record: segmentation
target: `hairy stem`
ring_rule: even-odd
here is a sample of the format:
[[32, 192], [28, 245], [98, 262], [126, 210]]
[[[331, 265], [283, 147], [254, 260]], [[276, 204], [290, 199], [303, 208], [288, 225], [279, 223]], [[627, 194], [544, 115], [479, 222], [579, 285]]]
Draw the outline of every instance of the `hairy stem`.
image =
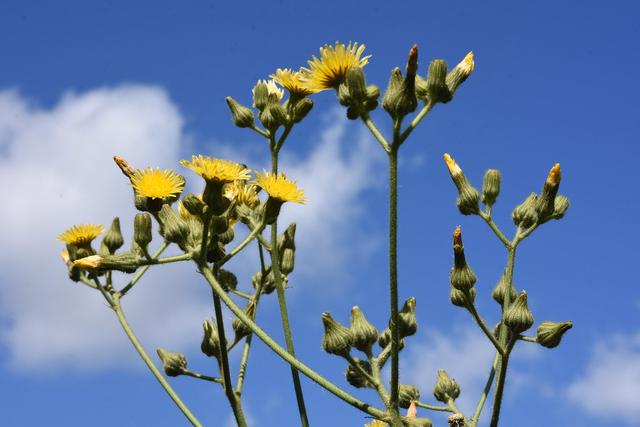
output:
[[496, 353], [488, 378], [482, 393], [471, 420], [471, 427], [475, 427], [478, 422], [483, 408], [489, 393], [492, 386], [495, 375], [496, 369], [501, 354]]
[[[135, 285], [142, 277], [146, 273], [150, 267], [150, 265], [146, 265], [140, 269], [128, 284], [120, 291], [120, 295], [123, 296], [135, 286]], [[169, 246], [170, 242], [164, 241], [154, 254], [152, 258], [156, 258], [163, 253], [165, 249]]]

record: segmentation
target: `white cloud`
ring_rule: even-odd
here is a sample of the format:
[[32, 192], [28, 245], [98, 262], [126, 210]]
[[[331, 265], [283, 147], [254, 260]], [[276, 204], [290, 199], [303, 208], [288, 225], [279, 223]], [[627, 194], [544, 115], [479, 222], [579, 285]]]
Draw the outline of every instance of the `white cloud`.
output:
[[592, 415], [610, 420], [622, 420], [633, 425], [640, 425], [640, 334], [613, 337], [596, 346], [583, 376], [570, 385], [567, 390], [568, 398]]
[[[5, 184], [5, 202], [0, 209], [0, 231], [5, 249], [0, 252], [0, 305], [0, 342], [8, 351], [8, 361], [13, 368], [31, 372], [104, 369], [116, 366], [141, 366], [115, 319], [98, 294], [68, 280], [65, 268], [57, 255], [62, 247], [55, 237], [72, 224], [91, 222], [109, 223], [113, 215], [121, 216], [124, 236], [129, 236], [134, 213], [128, 183], [110, 159], [116, 153], [137, 166], [175, 167], [186, 144], [181, 113], [160, 87], [126, 85], [113, 88], [103, 88], [79, 94], [68, 93], [53, 107], [45, 109], [32, 104], [16, 91], [0, 91], [0, 178]], [[308, 157], [284, 158], [283, 165], [308, 193], [310, 203], [304, 207], [287, 209], [285, 215], [299, 224], [299, 251], [313, 258], [313, 272], [343, 263], [346, 257], [361, 250], [348, 244], [354, 234], [353, 221], [361, 212], [353, 207], [356, 199], [375, 182], [369, 179], [374, 157], [361, 136], [354, 146], [346, 150], [338, 145], [344, 134], [344, 118], [329, 125]], [[210, 292], [198, 283], [192, 265], [172, 266], [149, 272], [123, 302], [132, 325], [150, 352], [158, 345], [176, 351], [186, 351], [198, 345], [201, 320], [211, 313]], [[234, 151], [228, 144], [217, 149]], [[331, 203], [339, 204], [342, 209], [333, 209]]]

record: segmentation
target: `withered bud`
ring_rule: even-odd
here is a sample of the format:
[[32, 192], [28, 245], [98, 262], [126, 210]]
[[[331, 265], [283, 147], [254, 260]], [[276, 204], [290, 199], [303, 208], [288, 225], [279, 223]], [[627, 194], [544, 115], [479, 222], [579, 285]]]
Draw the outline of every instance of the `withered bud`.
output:
[[492, 292], [492, 297], [501, 307], [504, 302], [504, 298], [505, 294], [509, 293], [509, 300], [506, 305], [510, 305], [516, 299], [518, 295], [516, 291], [514, 286], [508, 282], [506, 275], [506, 269], [498, 282], [494, 288]]
[[326, 312], [322, 314], [322, 318], [324, 326], [324, 334], [322, 344], [324, 350], [328, 353], [346, 357], [349, 354], [352, 343], [352, 335], [349, 329], [343, 326], [333, 319], [329, 313]]
[[464, 215], [478, 214], [480, 210], [479, 205], [480, 196], [478, 192], [469, 182], [459, 166], [453, 158], [448, 153], [444, 153], [444, 159], [451, 177], [458, 190], [458, 198], [456, 203], [460, 212]]
[[[201, 345], [201, 350], [206, 356], [219, 358], [221, 354], [221, 345], [218, 332], [217, 326], [215, 322], [209, 319], [208, 319], [203, 322], [203, 329], [204, 333], [203, 338]], [[224, 345], [226, 348], [226, 341]]]
[[[374, 385], [370, 383], [366, 376], [362, 375], [360, 371], [350, 364], [347, 368], [345, 372], [345, 377], [348, 383], [357, 388], [374, 388]], [[366, 372], [370, 375], [372, 375], [372, 368], [369, 362], [364, 360], [358, 359], [360, 358], [353, 358], [360, 368]]]
[[469, 291], [474, 285], [477, 279], [475, 274], [467, 264], [464, 251], [461, 234], [461, 227], [459, 226], [454, 230], [453, 237], [454, 265], [450, 273], [450, 282], [453, 287], [461, 291]]
[[433, 393], [435, 398], [439, 401], [447, 404], [449, 400], [453, 400], [457, 399], [460, 394], [460, 388], [456, 381], [450, 377], [444, 369], [438, 370], [438, 376], [434, 388]]
[[[243, 322], [239, 318], [235, 317], [232, 322], [232, 327], [235, 333], [235, 340], [238, 341], [252, 333], [251, 329]], [[244, 309], [245, 314], [251, 319], [254, 320], [256, 307], [254, 301], [250, 300]]]
[[[417, 330], [416, 307], [416, 301], [415, 297], [410, 297], [412, 298], [407, 299], [399, 313], [398, 318], [399, 325], [398, 326], [399, 337], [402, 338], [415, 334]], [[391, 318], [389, 323], [391, 327]]]
[[527, 293], [523, 290], [518, 296], [513, 304], [504, 314], [504, 322], [511, 331], [512, 333], [517, 334], [523, 333], [531, 327], [534, 323], [534, 319], [532, 314], [528, 307], [527, 298]]
[[135, 172], [135, 168], [131, 165], [124, 159], [121, 157], [117, 156], [113, 156], [114, 161], [121, 171], [127, 178], [131, 178], [134, 174]]
[[164, 370], [166, 374], [171, 377], [175, 377], [183, 374], [186, 369], [187, 365], [187, 360], [186, 356], [180, 353], [170, 352], [160, 348], [157, 349], [157, 353], [163, 365]]
[[408, 409], [412, 402], [420, 400], [420, 393], [419, 388], [413, 385], [401, 384], [399, 386], [399, 406], [404, 409]]
[[378, 331], [366, 318], [358, 306], [354, 306], [351, 311], [351, 321], [350, 330], [352, 335], [353, 347], [367, 354], [370, 354], [373, 344], [377, 341], [378, 335]]
[[524, 201], [513, 210], [512, 214], [512, 218], [515, 225], [524, 229], [529, 228], [538, 222], [539, 215], [537, 209], [539, 203], [537, 193], [532, 192]]
[[564, 334], [566, 332], [573, 327], [573, 323], [571, 321], [559, 322], [553, 322], [547, 321], [541, 323], [537, 329], [536, 340], [542, 346], [549, 348], [554, 348], [559, 345]]

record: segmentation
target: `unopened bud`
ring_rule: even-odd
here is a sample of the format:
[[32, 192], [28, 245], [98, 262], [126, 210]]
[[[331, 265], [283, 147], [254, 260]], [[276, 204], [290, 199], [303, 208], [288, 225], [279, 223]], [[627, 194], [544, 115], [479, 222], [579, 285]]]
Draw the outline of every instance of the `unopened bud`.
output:
[[462, 291], [455, 288], [451, 285], [450, 294], [450, 299], [453, 305], [460, 307], [465, 308], [470, 304], [474, 303], [477, 292], [475, 287], [470, 288], [468, 291]]
[[448, 74], [446, 78], [446, 83], [452, 95], [454, 94], [457, 89], [469, 76], [473, 72], [475, 65], [474, 60], [474, 56], [473, 52], [469, 52], [463, 59], [460, 63], [455, 66]]
[[140, 264], [140, 258], [136, 255], [132, 253], [123, 253], [125, 254], [111, 255], [94, 255], [76, 260], [73, 264], [76, 268], [89, 271], [108, 271], [115, 270], [127, 273], [132, 273], [136, 271]]
[[504, 314], [504, 322], [513, 334], [519, 334], [529, 329], [534, 323], [534, 319], [532, 314], [528, 307], [527, 299], [527, 295], [525, 291], [522, 291], [518, 296], [513, 304]]
[[365, 77], [363, 71], [361, 67], [352, 67], [347, 71], [346, 78], [346, 85], [350, 99], [349, 105], [353, 105], [358, 106], [367, 98]]
[[482, 195], [482, 200], [484, 204], [488, 206], [492, 206], [495, 202], [500, 192], [501, 177], [499, 171], [495, 169], [490, 169], [485, 172], [483, 180]]
[[[219, 338], [217, 326], [212, 320], [208, 319], [203, 322], [203, 329], [204, 333], [203, 338], [201, 345], [201, 350], [206, 356], [219, 358], [221, 354], [221, 349], [222, 349]], [[226, 341], [224, 345], [226, 348]]]
[[226, 231], [229, 227], [229, 222], [227, 217], [223, 215], [219, 216], [214, 216], [211, 218], [210, 229], [212, 233], [218, 235]]
[[238, 281], [234, 273], [230, 271], [224, 269], [220, 269], [217, 273], [217, 279], [222, 288], [227, 292], [231, 290], [236, 289]]
[[[235, 341], [238, 341], [243, 338], [251, 334], [252, 332], [250, 328], [237, 317], [232, 320], [232, 327], [235, 333]], [[245, 314], [252, 320], [255, 318], [255, 312], [256, 308], [254, 300], [250, 300], [244, 309]]]
[[248, 108], [240, 104], [231, 97], [225, 97], [226, 101], [231, 111], [234, 124], [239, 127], [242, 128], [250, 127], [254, 125], [254, 115], [252, 111]]
[[418, 401], [420, 397], [420, 393], [419, 388], [413, 385], [401, 384], [399, 386], [399, 403], [398, 403], [401, 408], [406, 409], [410, 406], [412, 402]]
[[294, 123], [298, 123], [307, 116], [309, 112], [310, 112], [314, 105], [313, 101], [309, 98], [304, 98], [297, 100], [291, 109], [291, 113], [292, 119]]
[[235, 232], [234, 227], [233, 225], [229, 225], [225, 231], [217, 236], [221, 244], [226, 245], [234, 240], [235, 236]]
[[271, 265], [266, 268], [264, 276], [261, 270], [254, 274], [252, 278], [252, 285], [256, 291], [260, 288], [262, 294], [271, 294], [275, 289], [275, 278], [271, 270]]
[[352, 343], [352, 335], [349, 329], [340, 324], [331, 317], [329, 313], [325, 312], [322, 316], [324, 327], [324, 334], [322, 344], [324, 350], [328, 353], [346, 357], [349, 354]]
[[516, 299], [518, 295], [515, 288], [512, 284], [507, 281], [506, 270], [494, 288], [492, 292], [492, 298], [502, 307], [504, 303], [504, 298], [506, 294], [510, 295], [507, 303], [508, 307]]
[[113, 156], [114, 161], [121, 171], [126, 177], [130, 178], [134, 175], [135, 171], [135, 168], [124, 159], [121, 157], [117, 156]]
[[204, 203], [201, 198], [192, 193], [188, 193], [182, 200], [182, 205], [186, 211], [190, 214], [198, 217], [202, 216], [206, 207]]
[[[379, 335], [378, 339], [378, 343], [381, 348], [384, 349], [390, 345], [391, 345], [391, 340], [392, 338], [391, 333], [391, 329], [387, 328]], [[400, 338], [399, 347], [399, 351], [403, 349], [404, 347], [404, 340]]]
[[451, 156], [447, 153], [444, 153], [444, 159], [451, 177], [458, 190], [457, 206], [460, 212], [464, 215], [478, 214], [480, 210], [479, 205], [480, 196], [478, 192], [469, 182], [459, 166]]
[[554, 214], [555, 202], [561, 179], [561, 173], [560, 164], [556, 163], [551, 169], [544, 184], [543, 189], [538, 200], [538, 204], [537, 209], [539, 216], [542, 220], [546, 220], [549, 217]]
[[177, 215], [173, 209], [168, 204], [164, 204], [161, 209], [157, 213], [157, 219], [160, 224], [160, 234], [168, 241], [179, 245], [183, 245], [189, 233], [189, 228], [185, 221]]
[[[350, 364], [347, 368], [345, 374], [346, 379], [348, 383], [357, 388], [374, 388], [375, 386], [356, 368]], [[369, 362], [364, 360], [358, 359], [360, 358], [353, 358], [360, 368], [366, 372], [370, 375], [372, 375], [372, 368]]]
[[266, 82], [262, 81], [258, 81], [252, 90], [253, 98], [253, 106], [259, 110], [262, 111], [266, 106], [269, 102], [269, 90]]
[[450, 415], [447, 420], [449, 427], [467, 427], [467, 423], [466, 423], [464, 415], [460, 413], [456, 413], [451, 415]]
[[273, 131], [278, 128], [278, 127], [287, 123], [287, 114], [285, 108], [281, 104], [277, 103], [270, 103], [261, 111], [259, 115], [259, 119], [266, 129]]
[[529, 228], [538, 222], [538, 218], [539, 218], [537, 209], [538, 203], [538, 197], [535, 193], [531, 193], [522, 203], [514, 208], [512, 214], [512, 218], [515, 225], [524, 229]]
[[558, 195], [555, 199], [554, 206], [554, 211], [550, 218], [558, 220], [562, 218], [565, 214], [570, 204], [568, 198], [562, 195]]
[[[446, 103], [450, 101], [452, 97], [452, 95], [446, 83], [447, 69], [447, 64], [445, 60], [437, 59], [432, 61], [429, 67], [427, 78], [424, 84], [424, 94], [423, 99], [433, 104], [438, 103]], [[421, 90], [417, 88], [417, 92], [421, 92]]]
[[123, 246], [124, 242], [120, 227], [120, 221], [118, 217], [115, 217], [109, 230], [103, 239], [101, 245], [101, 253], [106, 255], [107, 254], [114, 254], [116, 250]]
[[358, 306], [354, 306], [351, 311], [351, 322], [350, 329], [352, 336], [353, 347], [367, 354], [370, 354], [373, 344], [377, 341], [378, 335], [378, 331], [366, 318]]
[[460, 388], [456, 381], [450, 377], [444, 369], [438, 370], [438, 376], [434, 388], [433, 393], [435, 398], [439, 401], [447, 404], [449, 400], [453, 400], [457, 399], [460, 394]]
[[175, 377], [183, 374], [186, 369], [187, 365], [187, 360], [186, 356], [180, 353], [170, 352], [160, 348], [156, 350], [159, 357], [162, 362], [164, 370], [167, 375], [171, 377]]
[[475, 274], [468, 264], [467, 265], [461, 234], [461, 227], [459, 226], [454, 231], [453, 238], [454, 265], [450, 273], [450, 284], [456, 289], [462, 291], [469, 291], [474, 285], [477, 279]]
[[[399, 337], [402, 338], [415, 334], [417, 330], [417, 322], [415, 308], [416, 310], [416, 301], [415, 297], [410, 297], [412, 298], [407, 299], [404, 304], [398, 315], [398, 327]], [[389, 324], [391, 325], [391, 318]]]
[[134, 224], [133, 241], [140, 247], [145, 251], [152, 238], [152, 231], [151, 218], [150, 214], [146, 213], [137, 213], [134, 219]]
[[417, 100], [415, 88], [417, 65], [418, 50], [416, 44], [410, 49], [406, 70], [406, 77], [403, 77], [400, 69], [396, 67], [392, 71], [388, 86], [383, 99], [383, 107], [395, 121], [414, 111], [417, 107]]
[[559, 345], [565, 332], [572, 328], [573, 324], [571, 321], [561, 322], [552, 322], [548, 321], [546, 322], [542, 322], [537, 329], [536, 337], [536, 341], [541, 345], [548, 348], [554, 348]]

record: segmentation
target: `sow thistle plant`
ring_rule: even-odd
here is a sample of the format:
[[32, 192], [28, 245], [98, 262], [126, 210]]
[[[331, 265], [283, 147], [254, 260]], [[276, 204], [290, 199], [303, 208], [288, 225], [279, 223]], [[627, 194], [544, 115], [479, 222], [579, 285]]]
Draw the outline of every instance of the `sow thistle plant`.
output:
[[[215, 359], [218, 370], [210, 375], [189, 370], [186, 355], [165, 349], [157, 349], [158, 358], [167, 377], [185, 376], [214, 383], [223, 391], [239, 426], [247, 426], [241, 399], [254, 335], [289, 365], [302, 427], [310, 425], [300, 378], [300, 373], [373, 419], [369, 426], [433, 426], [431, 419], [417, 415], [418, 410], [449, 412], [448, 425], [475, 427], [493, 389], [490, 426], [498, 425], [509, 359], [516, 344], [524, 340], [552, 349], [560, 344], [563, 334], [572, 327], [572, 322], [540, 322], [534, 337], [524, 334], [536, 324], [524, 290], [518, 291], [514, 284], [514, 265], [518, 245], [541, 225], [564, 216], [570, 202], [558, 192], [562, 173], [558, 164], [552, 167], [539, 194], [532, 193], [512, 211], [515, 235], [508, 239], [492, 219], [492, 208], [500, 194], [501, 176], [496, 169], [487, 170], [480, 190], [475, 189], [451, 155], [443, 154], [446, 166], [457, 189], [457, 206], [462, 215], [475, 215], [487, 224], [506, 249], [506, 266], [490, 296], [499, 304], [500, 322], [493, 327], [487, 324], [475, 306], [477, 278], [467, 260], [460, 226], [453, 231], [453, 266], [450, 273], [450, 303], [467, 311], [497, 351], [485, 385], [473, 414], [463, 414], [456, 405], [462, 387], [442, 369], [434, 373], [433, 396], [438, 404], [423, 401], [425, 393], [415, 385], [399, 383], [399, 354], [418, 327], [417, 301], [413, 296], [400, 305], [398, 294], [397, 259], [398, 150], [435, 105], [448, 103], [475, 68], [473, 52], [450, 70], [445, 60], [434, 59], [423, 77], [418, 72], [418, 47], [411, 47], [405, 69], [393, 68], [383, 97], [378, 86], [367, 83], [363, 70], [371, 56], [364, 55], [365, 45], [337, 43], [320, 48], [320, 54], [297, 71], [287, 68], [277, 69], [270, 80], [260, 80], [252, 89], [252, 107], [242, 105], [230, 97], [226, 98], [235, 125], [253, 131], [268, 144], [271, 161], [271, 171], [253, 172], [245, 165], [200, 154], [179, 163], [204, 180], [203, 194], [183, 194], [186, 179], [175, 171], [148, 167], [138, 169], [117, 155], [114, 160], [132, 187], [136, 210], [130, 247], [126, 249], [117, 216], [95, 250], [92, 243], [106, 230], [98, 224], [74, 225], [58, 237], [67, 246], [62, 255], [71, 279], [101, 293], [141, 358], [191, 424], [201, 425], [141, 345], [126, 318], [122, 302], [152, 265], [192, 261], [213, 293], [213, 318], [203, 320], [202, 354]], [[349, 120], [361, 120], [388, 156], [389, 174], [389, 324], [373, 326], [357, 306], [351, 310], [349, 326], [342, 325], [328, 313], [322, 313], [324, 352], [344, 358], [346, 383], [355, 388], [370, 388], [378, 394], [379, 402], [365, 402], [347, 391], [347, 385], [332, 383], [296, 357], [286, 298], [287, 284], [296, 264], [295, 222], [279, 234], [278, 216], [287, 203], [306, 203], [304, 191], [278, 167], [279, 154], [295, 125], [305, 118], [313, 107], [312, 94], [333, 89]], [[255, 322], [261, 299], [275, 292], [278, 300], [285, 345], [281, 346]], [[256, 245], [260, 263], [248, 286], [241, 285], [233, 272], [224, 268], [229, 260], [251, 245]], [[369, 114], [381, 104], [391, 120], [392, 135], [385, 137]], [[242, 346], [239, 371], [231, 372], [228, 353]], [[233, 337], [227, 337], [222, 305], [233, 313]], [[113, 270], [133, 275], [126, 283], [114, 283]], [[151, 251], [153, 222], [157, 224], [159, 246]], [[162, 253], [173, 244], [180, 249], [181, 254], [163, 258]], [[390, 364], [390, 383], [383, 380], [382, 370]], [[247, 230], [243, 240], [235, 239], [238, 228]]]

